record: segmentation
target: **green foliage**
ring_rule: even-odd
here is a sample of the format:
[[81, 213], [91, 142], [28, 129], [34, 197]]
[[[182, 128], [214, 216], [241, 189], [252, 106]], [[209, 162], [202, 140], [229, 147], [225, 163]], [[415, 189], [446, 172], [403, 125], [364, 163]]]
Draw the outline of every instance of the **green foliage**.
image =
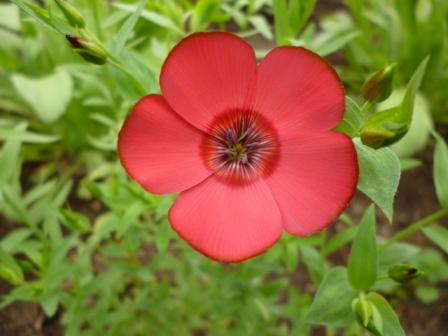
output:
[[357, 233], [354, 239], [348, 263], [348, 277], [350, 285], [355, 289], [360, 290], [367, 290], [375, 283], [377, 276], [377, 254], [375, 224], [376, 226], [375, 213], [375, 208], [372, 204], [366, 211], [362, 219]]
[[356, 102], [350, 97], [346, 97], [346, 107], [343, 119], [340, 123], [335, 129], [336, 130], [344, 133], [353, 138], [359, 136], [359, 130], [362, 124], [362, 117], [361, 113], [360, 108]]
[[357, 139], [354, 140], [357, 149], [360, 174], [358, 188], [372, 200], [385, 214], [389, 221], [392, 221], [393, 213], [393, 202], [400, 178], [400, 162], [395, 153], [390, 148], [383, 148], [376, 150], [364, 145]]
[[357, 293], [349, 286], [348, 281], [347, 272], [345, 268], [341, 267], [337, 267], [328, 271], [319, 287], [312, 304], [305, 318], [304, 322], [311, 324], [321, 324], [335, 326], [342, 326], [347, 325], [353, 322], [354, 318], [351, 312], [351, 304]]
[[447, 253], [448, 253], [448, 229], [438, 225], [434, 225], [423, 229], [424, 234], [430, 239], [438, 246]]
[[50, 123], [58, 119], [65, 111], [72, 97], [73, 91], [73, 82], [71, 76], [62, 70], [60, 70], [44, 77], [36, 78], [31, 78], [18, 74], [13, 75], [11, 78], [15, 88], [22, 98], [28, 103], [30, 107], [43, 122]]
[[277, 43], [281, 45], [286, 44], [290, 44], [290, 42], [299, 32], [303, 27], [310, 16], [316, 4], [316, 0], [303, 1], [289, 0], [272, 0], [273, 4], [275, 27], [275, 34]]
[[434, 181], [436, 192], [437, 197], [442, 207], [448, 208], [448, 187], [447, 189], [448, 181], [448, 147], [446, 143], [442, 137], [435, 132], [436, 141], [437, 140], [434, 152]]

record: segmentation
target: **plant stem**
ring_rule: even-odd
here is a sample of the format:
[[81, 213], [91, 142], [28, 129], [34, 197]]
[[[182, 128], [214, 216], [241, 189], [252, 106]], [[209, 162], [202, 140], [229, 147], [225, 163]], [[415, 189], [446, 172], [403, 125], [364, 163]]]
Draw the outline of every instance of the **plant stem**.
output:
[[446, 216], [448, 216], [448, 208], [444, 208], [446, 209], [441, 209], [431, 214], [412, 224], [406, 228], [402, 230], [393, 236], [387, 241], [386, 245], [390, 244], [391, 243], [402, 239], [418, 231], [424, 227], [425, 226], [433, 222]]
[[369, 101], [365, 101], [365, 102], [362, 106], [360, 110], [361, 114], [362, 115], [366, 118], [369, 114], [370, 113], [367, 113], [369, 109], [370, 109], [372, 105]]

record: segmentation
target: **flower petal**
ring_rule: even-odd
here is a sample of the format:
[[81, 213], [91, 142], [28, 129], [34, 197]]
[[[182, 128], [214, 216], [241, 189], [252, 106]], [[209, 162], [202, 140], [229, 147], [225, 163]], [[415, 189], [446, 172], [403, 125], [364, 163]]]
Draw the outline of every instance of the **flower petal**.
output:
[[279, 47], [272, 50], [264, 59], [258, 67], [257, 86], [251, 89], [256, 91], [253, 109], [264, 115], [274, 123], [281, 133], [283, 129], [294, 132], [299, 128], [304, 129], [320, 129], [328, 130], [337, 125], [343, 116], [344, 108], [344, 90], [341, 82], [335, 70], [321, 57], [301, 47]]
[[226, 184], [215, 177], [211, 177], [199, 185], [182, 193], [175, 202], [169, 213], [169, 219], [172, 226], [179, 235], [197, 250], [215, 260], [227, 262], [236, 262], [244, 260], [259, 254], [275, 243], [279, 238], [282, 232], [281, 217], [278, 207], [270, 191], [261, 179], [248, 185], [238, 186]]
[[200, 155], [200, 149], [203, 133], [186, 122], [174, 112], [160, 95], [148, 95], [140, 100], [126, 120], [120, 132], [118, 142], [118, 150], [120, 159], [128, 174], [148, 191], [159, 194], [178, 192], [189, 188], [199, 183], [212, 174], [206, 167]]
[[340, 133], [328, 131], [317, 134], [308, 134], [300, 133], [281, 140], [281, 157], [277, 169], [266, 180], [279, 206], [283, 219], [283, 225], [288, 232], [295, 235], [309, 235], [323, 228], [339, 216], [353, 196], [356, 189], [358, 174], [357, 156], [351, 139]]
[[206, 130], [215, 116], [229, 109], [246, 106], [247, 96], [249, 91], [250, 83], [256, 74], [257, 68], [255, 54], [251, 46], [237, 36], [228, 33], [218, 32], [195, 33], [182, 40], [171, 52], [165, 62], [161, 72], [160, 83], [163, 94], [170, 106], [186, 120], [201, 129]]

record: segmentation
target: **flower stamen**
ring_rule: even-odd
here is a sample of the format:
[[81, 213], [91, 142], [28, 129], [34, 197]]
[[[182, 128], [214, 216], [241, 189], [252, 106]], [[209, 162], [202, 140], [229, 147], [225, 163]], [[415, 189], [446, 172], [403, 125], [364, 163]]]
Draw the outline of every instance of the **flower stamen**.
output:
[[225, 113], [215, 119], [203, 141], [203, 156], [208, 167], [212, 169], [217, 176], [221, 177], [228, 182], [245, 183], [252, 181], [271, 172], [275, 164], [278, 153], [278, 143], [276, 134], [274, 130], [266, 120], [260, 115], [251, 111], [232, 110]]

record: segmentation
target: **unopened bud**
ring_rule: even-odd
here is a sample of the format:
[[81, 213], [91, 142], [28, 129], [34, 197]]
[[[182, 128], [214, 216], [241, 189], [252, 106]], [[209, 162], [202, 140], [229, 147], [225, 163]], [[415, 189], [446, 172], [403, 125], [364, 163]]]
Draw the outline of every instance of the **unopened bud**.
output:
[[421, 276], [422, 274], [417, 268], [411, 265], [407, 264], [399, 264], [393, 266], [389, 268], [388, 272], [388, 276], [392, 279], [397, 282], [402, 283], [406, 282]]
[[359, 324], [365, 327], [368, 325], [369, 321], [372, 317], [372, 304], [368, 301], [364, 299], [359, 299], [357, 298], [353, 300], [352, 305], [352, 309]]
[[366, 299], [362, 298], [358, 298], [353, 300], [352, 305], [352, 309], [358, 323], [372, 334], [376, 336], [382, 336], [383, 326], [383, 321], [381, 316], [374, 304]]
[[72, 35], [66, 35], [67, 40], [69, 41], [75, 51], [88, 62], [100, 65], [104, 64], [107, 60], [108, 56], [104, 49], [96, 44], [81, 37], [76, 36]]
[[360, 133], [361, 139], [363, 143], [364, 144], [373, 148], [378, 148], [387, 145], [387, 140], [394, 137], [394, 133], [383, 128], [381, 129], [362, 129]]
[[85, 22], [84, 18], [80, 12], [72, 5], [68, 2], [64, 0], [55, 0], [56, 3], [66, 18], [73, 27], [75, 27], [84, 28], [85, 24]]
[[385, 67], [370, 75], [363, 85], [363, 95], [364, 99], [370, 102], [379, 102], [384, 100], [391, 94], [392, 90], [393, 78], [397, 64], [395, 63]]
[[368, 117], [360, 131], [360, 135], [361, 139], [364, 144], [374, 148], [377, 148], [390, 145], [398, 141], [405, 135], [409, 128], [409, 123], [405, 123], [398, 121], [401, 107], [397, 106], [383, 111], [378, 112]]

